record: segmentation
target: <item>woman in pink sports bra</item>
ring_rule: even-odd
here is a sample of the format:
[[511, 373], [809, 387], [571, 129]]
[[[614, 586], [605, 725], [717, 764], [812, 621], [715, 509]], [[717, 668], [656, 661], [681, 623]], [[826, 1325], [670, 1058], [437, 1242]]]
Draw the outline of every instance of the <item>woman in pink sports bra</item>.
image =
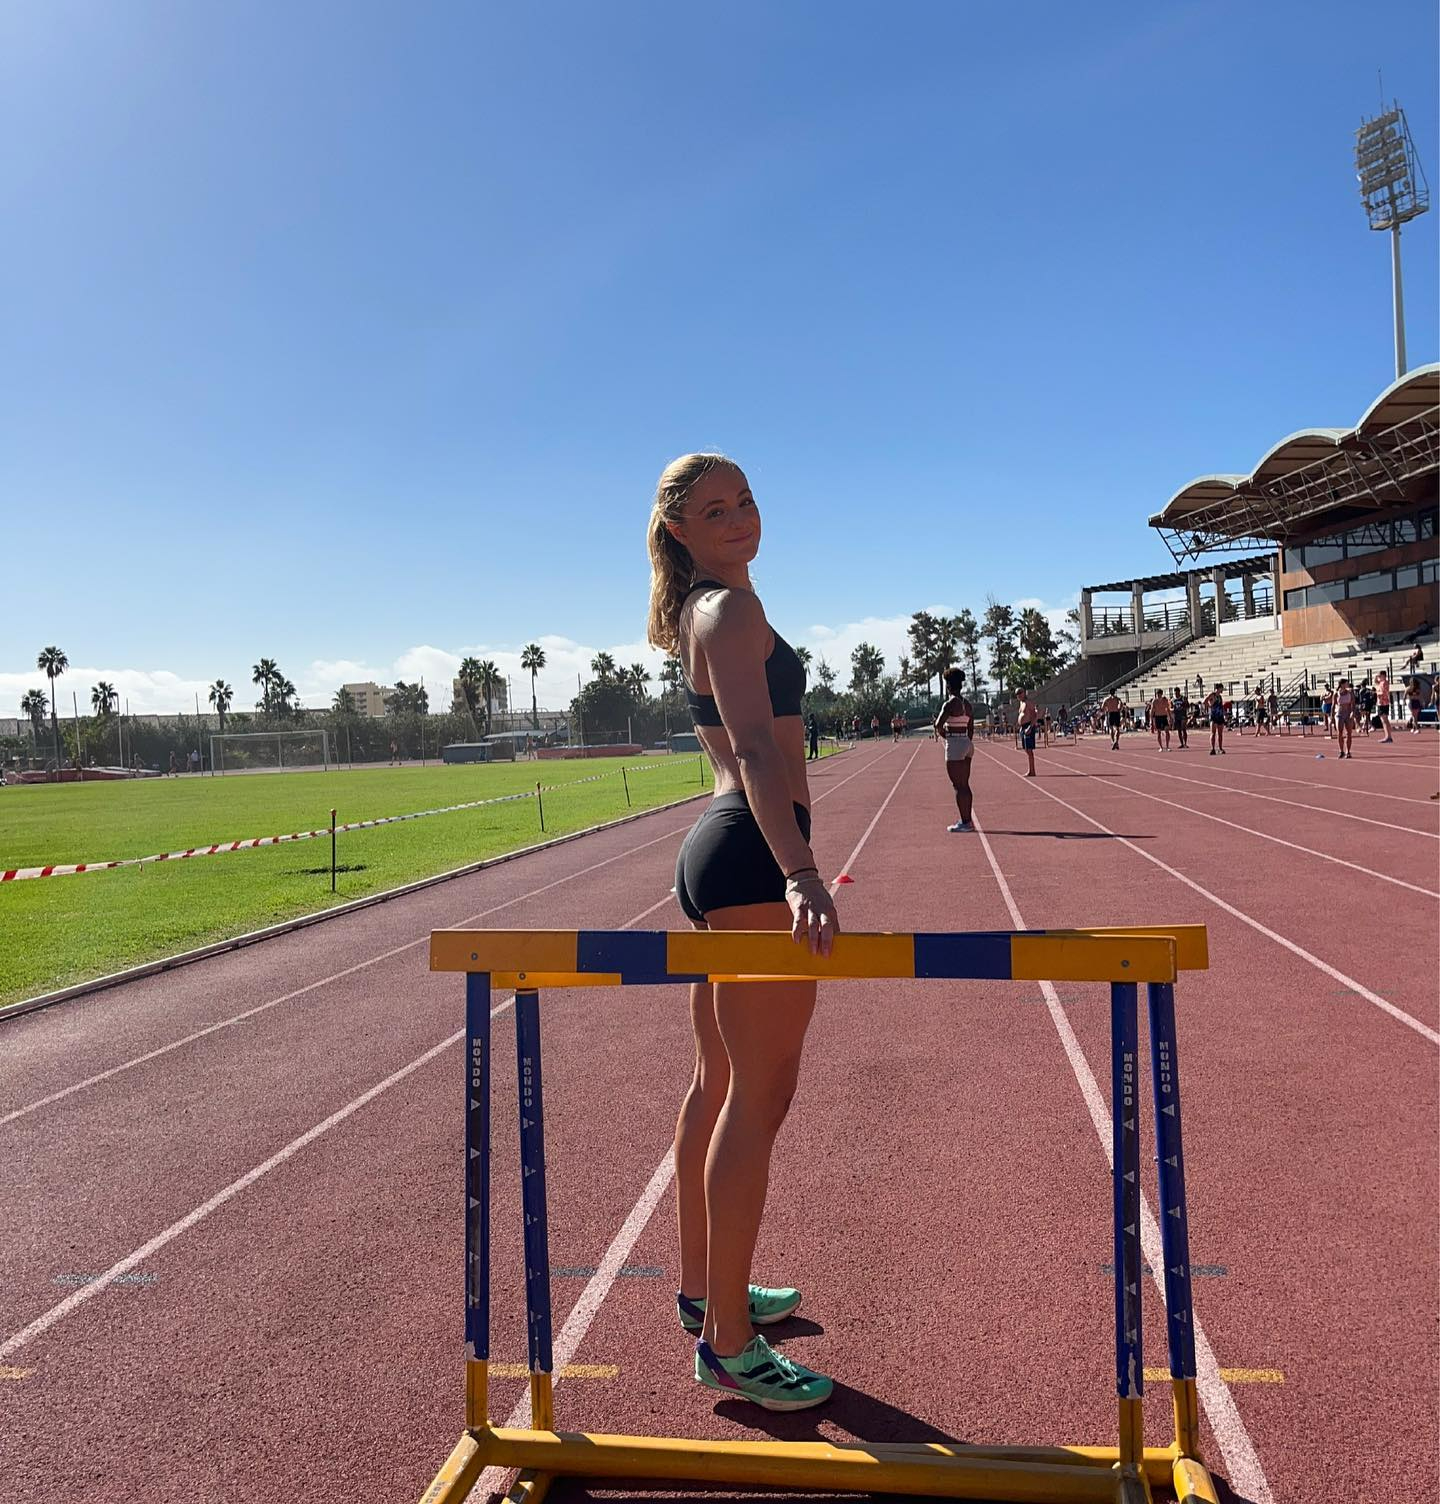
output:
[[972, 707], [963, 694], [965, 676], [962, 670], [954, 668], [945, 671], [944, 677], [948, 696], [937, 717], [933, 729], [936, 737], [944, 739], [946, 746], [946, 767], [955, 795], [959, 820], [946, 828], [953, 833], [967, 833], [973, 831], [973, 800], [970, 783], [974, 746], [974, 720]]

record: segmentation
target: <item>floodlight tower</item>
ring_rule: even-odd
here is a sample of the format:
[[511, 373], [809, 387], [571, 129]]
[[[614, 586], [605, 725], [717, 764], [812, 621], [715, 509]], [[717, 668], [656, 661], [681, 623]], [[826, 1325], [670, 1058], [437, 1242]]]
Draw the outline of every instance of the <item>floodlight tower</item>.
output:
[[1400, 250], [1400, 226], [1429, 209], [1428, 187], [1414, 147], [1403, 110], [1394, 102], [1390, 110], [1374, 118], [1363, 121], [1356, 134], [1356, 170], [1371, 230], [1391, 231], [1396, 371], [1397, 380], [1406, 373], [1406, 362]]

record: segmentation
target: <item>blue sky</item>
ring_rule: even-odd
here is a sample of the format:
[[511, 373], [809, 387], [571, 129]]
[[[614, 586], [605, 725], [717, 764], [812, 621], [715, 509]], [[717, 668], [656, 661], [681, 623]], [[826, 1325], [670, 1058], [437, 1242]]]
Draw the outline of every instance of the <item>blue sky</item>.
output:
[[[519, 646], [538, 638], [552, 654], [541, 697], [559, 705], [594, 650], [641, 658], [647, 575], [642, 533], [656, 474], [674, 453], [718, 445], [747, 467], [767, 524], [756, 579], [776, 626], [840, 662], [863, 636], [895, 655], [914, 609], [981, 607], [988, 593], [1062, 612], [1082, 585], [1168, 564], [1145, 518], [1196, 473], [1248, 469], [1271, 443], [1301, 425], [1350, 425], [1392, 376], [1388, 242], [1367, 230], [1352, 173], [1353, 130], [1386, 92], [1405, 104], [1431, 181], [1439, 181], [1434, 5], [1161, 0], [1096, 7], [938, 3], [597, 4], [48, 2], [0, 7], [0, 277], [5, 305], [0, 354], [0, 716], [14, 713], [42, 645], [59, 643], [73, 664], [60, 693], [111, 677], [137, 710], [179, 710], [219, 674], [249, 703], [249, 665], [274, 656], [312, 704], [350, 677], [443, 679], [468, 651], [514, 666]], [[1410, 363], [1436, 359], [1436, 211], [1405, 232]]]

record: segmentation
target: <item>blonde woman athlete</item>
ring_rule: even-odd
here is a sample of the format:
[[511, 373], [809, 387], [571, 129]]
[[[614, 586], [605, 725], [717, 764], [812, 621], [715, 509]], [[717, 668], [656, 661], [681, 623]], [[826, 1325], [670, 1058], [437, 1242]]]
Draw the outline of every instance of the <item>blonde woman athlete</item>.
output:
[[948, 696], [933, 725], [934, 736], [944, 739], [946, 748], [946, 770], [955, 794], [958, 814], [957, 822], [946, 828], [951, 833], [973, 833], [973, 799], [970, 782], [974, 748], [974, 715], [970, 703], [963, 695], [965, 676], [957, 667], [945, 671], [944, 678]]
[[[769, 626], [748, 574], [761, 540], [760, 514], [745, 475], [733, 461], [717, 454], [690, 454], [671, 462], [659, 478], [648, 534], [652, 573], [648, 635], [650, 643], [679, 656], [697, 735], [715, 770], [715, 796], [680, 848], [674, 891], [694, 927], [718, 930], [783, 930], [818, 954], [828, 954], [838, 925], [834, 904], [812, 856], [802, 700], [807, 675], [794, 650]], [[807, 1409], [831, 1397], [833, 1381], [773, 1349], [754, 1327], [783, 1320], [801, 1304], [798, 1290], [750, 1285], [750, 1268], [764, 1209], [772, 1149], [797, 1085], [805, 1035], [816, 1000], [815, 982], [691, 985], [691, 1011], [696, 1043], [695, 1073], [680, 1112], [674, 1142], [680, 1251], [679, 1320], [697, 1336], [693, 1377], [707, 1387], [771, 1410]]]
[[1348, 679], [1342, 678], [1337, 687], [1335, 698], [1335, 706], [1339, 746], [1339, 758], [1353, 758], [1353, 746], [1354, 724], [1358, 711], [1357, 697]]

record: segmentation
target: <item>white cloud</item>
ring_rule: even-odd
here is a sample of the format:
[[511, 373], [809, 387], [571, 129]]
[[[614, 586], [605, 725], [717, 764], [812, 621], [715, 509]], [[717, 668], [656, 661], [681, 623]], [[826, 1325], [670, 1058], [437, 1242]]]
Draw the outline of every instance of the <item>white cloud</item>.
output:
[[[478, 643], [445, 648], [429, 644], [411, 645], [387, 663], [316, 659], [293, 675], [303, 704], [315, 708], [327, 706], [342, 683], [372, 681], [383, 684], [424, 679], [433, 707], [441, 708], [463, 657], [489, 658], [510, 681], [516, 707], [527, 706], [530, 696], [529, 673], [520, 667], [521, 645]], [[56, 684], [61, 714], [69, 712], [71, 691], [78, 696], [82, 714], [88, 713], [91, 687], [102, 678], [113, 684], [135, 714], [194, 713], [197, 693], [202, 712], [208, 712], [208, 680], [191, 680], [164, 669], [72, 666]], [[537, 639], [546, 656], [546, 667], [537, 674], [536, 693], [541, 707], [555, 709], [567, 708], [576, 691], [577, 675], [582, 683], [591, 679], [590, 661], [600, 651], [607, 651], [621, 667], [643, 662], [657, 682], [664, 655], [641, 640], [600, 646], [550, 634]], [[883, 653], [888, 674], [897, 671], [899, 657], [909, 654], [909, 615], [886, 618], [868, 617], [838, 624], [815, 623], [796, 632], [796, 641], [835, 667], [838, 685], [849, 684], [851, 651], [865, 641]], [[48, 689], [44, 674], [0, 672], [0, 716], [18, 715], [20, 697], [31, 688]], [[1032, 597], [1015, 602], [1016, 609], [1033, 606], [1044, 613], [1057, 633], [1065, 626], [1065, 611], [1078, 602], [1078, 595], [1054, 605]], [[246, 675], [242, 683], [231, 678], [237, 709], [248, 710], [259, 694]], [[924, 607], [935, 615], [953, 615], [960, 609], [946, 604]]]
[[[194, 714], [197, 694], [202, 711], [208, 710], [207, 695], [211, 680], [188, 680], [170, 671], [72, 665], [54, 682], [58, 711], [61, 717], [73, 713], [76, 701], [82, 715], [91, 714], [91, 690], [101, 680], [113, 685], [120, 697], [120, 706], [136, 714], [173, 713], [183, 711]], [[19, 700], [32, 688], [49, 694], [49, 682], [43, 672], [32, 670], [24, 673], [0, 672], [0, 715], [19, 715]]]

